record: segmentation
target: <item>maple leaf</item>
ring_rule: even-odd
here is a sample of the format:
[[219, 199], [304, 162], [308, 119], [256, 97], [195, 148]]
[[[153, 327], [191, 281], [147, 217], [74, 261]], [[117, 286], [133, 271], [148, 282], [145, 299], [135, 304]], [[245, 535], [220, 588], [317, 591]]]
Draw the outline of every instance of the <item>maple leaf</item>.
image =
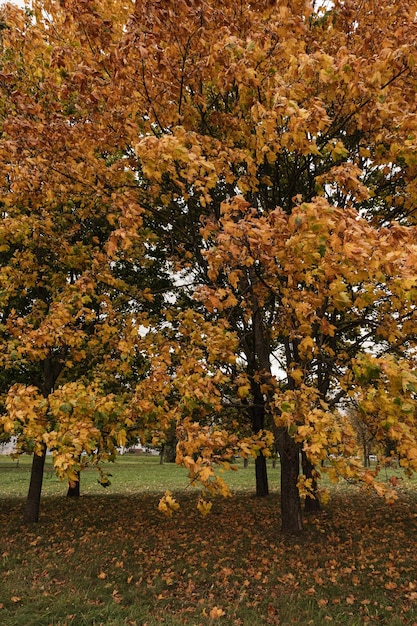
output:
[[177, 501], [172, 497], [172, 493], [170, 491], [166, 491], [164, 496], [161, 499], [158, 505], [158, 509], [165, 515], [168, 517], [172, 516], [174, 512], [178, 511], [179, 505]]
[[209, 617], [213, 620], [218, 619], [224, 616], [225, 615], [225, 611], [222, 609], [216, 606], [212, 608], [209, 613]]
[[197, 505], [197, 508], [200, 512], [203, 517], [205, 517], [210, 513], [212, 506], [212, 502], [208, 502], [201, 498], [200, 498]]

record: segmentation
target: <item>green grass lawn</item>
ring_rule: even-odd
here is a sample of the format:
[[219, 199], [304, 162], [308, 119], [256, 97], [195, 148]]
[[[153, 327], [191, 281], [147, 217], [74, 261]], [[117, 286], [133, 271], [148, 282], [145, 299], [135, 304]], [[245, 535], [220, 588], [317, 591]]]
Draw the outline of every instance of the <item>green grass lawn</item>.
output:
[[[254, 497], [254, 466], [225, 475], [235, 493], [234, 498], [215, 500], [211, 514], [203, 519], [196, 509], [197, 492], [187, 487], [186, 471], [174, 465], [159, 465], [157, 457], [129, 456], [120, 458], [112, 469], [112, 485], [104, 491], [92, 470], [82, 473], [82, 497], [77, 501], [65, 498], [66, 487], [54, 477], [48, 461], [40, 524], [26, 527], [21, 524], [21, 513], [30, 473], [30, 459], [22, 458], [17, 466], [8, 456], [0, 458], [1, 527], [0, 624], [7, 626], [90, 626], [102, 624], [114, 626], [199, 625], [256, 626], [265, 624], [342, 625], [382, 624], [395, 626], [417, 624], [417, 489], [414, 481], [401, 482], [397, 504], [388, 506], [373, 494], [345, 485], [332, 489], [332, 499], [321, 514], [307, 518], [304, 537], [284, 538], [280, 535], [279, 493], [279, 470], [269, 467], [271, 496], [263, 500]], [[173, 490], [182, 508], [173, 518], [162, 517], [156, 505], [165, 488]]]
[[[111, 474], [111, 486], [105, 490], [98, 482], [98, 472], [94, 469], [86, 469], [81, 476], [81, 492], [88, 495], [129, 494], [136, 492], [159, 492], [167, 490], [185, 489], [188, 484], [186, 469], [173, 464], [159, 464], [159, 457], [144, 454], [138, 456], [127, 454], [118, 457], [116, 462], [107, 464], [102, 467]], [[9, 456], [0, 456], [0, 495], [25, 497], [30, 479], [31, 457], [24, 455], [17, 462]], [[254, 490], [254, 460], [249, 461], [249, 468], [244, 470], [242, 460], [237, 460], [238, 472], [230, 471], [222, 475], [232, 489], [245, 490]], [[47, 456], [43, 492], [44, 496], [61, 495], [66, 493], [66, 486], [55, 474], [52, 467], [51, 457]], [[271, 489], [277, 489], [279, 485], [279, 469], [272, 470], [272, 460], [268, 460], [270, 471], [269, 476]]]

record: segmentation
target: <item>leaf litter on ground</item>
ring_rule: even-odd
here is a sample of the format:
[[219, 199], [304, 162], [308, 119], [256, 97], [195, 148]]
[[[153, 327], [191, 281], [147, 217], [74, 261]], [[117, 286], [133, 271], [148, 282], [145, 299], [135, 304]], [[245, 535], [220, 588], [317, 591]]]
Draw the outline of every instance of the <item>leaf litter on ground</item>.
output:
[[157, 509], [157, 497], [151, 493], [128, 496], [87, 496], [75, 502], [53, 497], [44, 500], [41, 525], [26, 527], [20, 525], [20, 504], [14, 500], [5, 501], [0, 515], [3, 528], [1, 580], [2, 584], [1, 613], [4, 623], [18, 626], [36, 611], [39, 626], [71, 624], [121, 624], [209, 624], [215, 622], [237, 626], [247, 624], [321, 624], [327, 621], [337, 624], [417, 624], [417, 553], [414, 546], [417, 533], [417, 493], [403, 489], [398, 500], [391, 508], [373, 494], [350, 490], [336, 493], [323, 512], [306, 518], [305, 533], [297, 537], [281, 537], [278, 495], [260, 499], [244, 492], [226, 500], [215, 499], [211, 513], [203, 519], [197, 510], [195, 497], [176, 494], [182, 509], [172, 518], [163, 517]]

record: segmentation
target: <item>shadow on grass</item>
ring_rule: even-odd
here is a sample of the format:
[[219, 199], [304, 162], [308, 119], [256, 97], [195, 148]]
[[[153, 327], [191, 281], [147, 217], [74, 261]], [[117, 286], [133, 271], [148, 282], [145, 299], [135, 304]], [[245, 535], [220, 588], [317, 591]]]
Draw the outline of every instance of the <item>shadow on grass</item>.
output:
[[416, 555], [413, 542], [417, 529], [417, 501], [415, 492], [403, 490], [396, 506], [388, 507], [373, 495], [353, 491], [336, 493], [324, 513], [307, 518], [304, 536], [289, 539], [281, 536], [278, 493], [262, 500], [243, 492], [228, 500], [215, 500], [211, 515], [203, 519], [195, 508], [197, 495], [177, 493], [182, 509], [172, 518], [162, 517], [157, 508], [160, 492], [124, 496], [107, 494], [83, 496], [77, 501], [56, 497], [44, 497], [40, 524], [28, 527], [21, 525], [22, 499], [4, 499], [1, 510], [2, 540], [0, 622], [10, 626], [37, 625], [132, 624], [152, 626], [158, 624], [229, 624], [233, 626], [267, 624], [365, 624], [411, 624], [417, 620]]

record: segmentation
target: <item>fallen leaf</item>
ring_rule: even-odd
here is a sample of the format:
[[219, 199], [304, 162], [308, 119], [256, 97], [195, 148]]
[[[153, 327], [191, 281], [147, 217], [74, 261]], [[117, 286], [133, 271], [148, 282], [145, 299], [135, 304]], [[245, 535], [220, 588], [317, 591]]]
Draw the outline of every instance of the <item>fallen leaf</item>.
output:
[[398, 585], [393, 581], [389, 581], [384, 585], [385, 587], [385, 589], [390, 590], [396, 589]]
[[217, 619], [225, 615], [225, 611], [222, 609], [216, 606], [210, 610], [210, 614], [209, 614], [211, 619]]

